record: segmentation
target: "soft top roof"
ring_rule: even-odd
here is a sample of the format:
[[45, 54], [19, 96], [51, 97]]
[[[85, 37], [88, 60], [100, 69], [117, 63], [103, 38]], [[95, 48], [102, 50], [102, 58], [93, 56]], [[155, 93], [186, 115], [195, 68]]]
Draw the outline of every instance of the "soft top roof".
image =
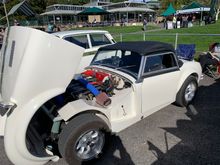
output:
[[167, 52], [175, 52], [175, 51], [172, 45], [165, 43], [154, 41], [136, 41], [132, 42], [119, 42], [112, 45], [105, 46], [100, 48], [99, 50], [117, 50], [130, 51], [135, 52], [143, 56], [146, 56], [151, 54]]

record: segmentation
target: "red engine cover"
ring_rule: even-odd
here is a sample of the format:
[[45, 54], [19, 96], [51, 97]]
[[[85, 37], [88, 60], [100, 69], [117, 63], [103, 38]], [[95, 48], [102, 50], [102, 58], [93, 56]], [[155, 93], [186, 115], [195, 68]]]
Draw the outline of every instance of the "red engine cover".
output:
[[87, 70], [82, 73], [82, 74], [86, 76], [87, 77], [92, 76], [90, 77], [96, 78], [96, 82], [92, 82], [91, 84], [97, 84], [98, 82], [98, 84], [103, 81], [104, 78], [109, 76], [109, 74], [102, 72], [100, 72], [92, 70]]

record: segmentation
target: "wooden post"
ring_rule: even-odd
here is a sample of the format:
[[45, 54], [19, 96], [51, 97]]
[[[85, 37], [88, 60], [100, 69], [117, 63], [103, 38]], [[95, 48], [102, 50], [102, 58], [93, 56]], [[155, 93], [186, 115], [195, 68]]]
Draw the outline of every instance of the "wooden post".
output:
[[177, 49], [178, 41], [178, 33], [176, 33], [175, 44], [175, 51]]

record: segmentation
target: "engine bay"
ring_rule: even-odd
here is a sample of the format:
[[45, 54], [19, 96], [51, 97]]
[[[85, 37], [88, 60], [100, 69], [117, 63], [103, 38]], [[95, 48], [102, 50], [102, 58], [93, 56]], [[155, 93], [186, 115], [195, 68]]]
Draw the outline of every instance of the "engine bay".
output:
[[111, 99], [109, 99], [115, 95], [115, 90], [124, 90], [122, 89], [131, 87], [131, 82], [124, 78], [115, 74], [110, 73], [99, 69], [90, 68], [81, 73], [77, 78], [73, 79], [67, 88], [66, 93], [70, 96], [71, 96], [73, 100], [83, 99], [93, 101], [91, 100], [95, 100], [97, 104], [98, 104], [105, 107], [111, 104]]

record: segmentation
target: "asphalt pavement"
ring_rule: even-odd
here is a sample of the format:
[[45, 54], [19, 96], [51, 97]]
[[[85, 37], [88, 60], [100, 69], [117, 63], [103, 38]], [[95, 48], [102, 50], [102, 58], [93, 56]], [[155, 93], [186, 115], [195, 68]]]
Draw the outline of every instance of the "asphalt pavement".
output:
[[[167, 165], [220, 165], [220, 86], [220, 81], [216, 81], [206, 76], [201, 82], [195, 101], [189, 107], [185, 108], [178, 107], [174, 105], [170, 105], [164, 108], [134, 125], [119, 133], [111, 138], [110, 146], [99, 160], [99, 161], [92, 164], [99, 165]], [[0, 139], [0, 164], [5, 165], [11, 165], [4, 152], [3, 139]], [[56, 163], [49, 162], [48, 165], [67, 165], [62, 158]]]

